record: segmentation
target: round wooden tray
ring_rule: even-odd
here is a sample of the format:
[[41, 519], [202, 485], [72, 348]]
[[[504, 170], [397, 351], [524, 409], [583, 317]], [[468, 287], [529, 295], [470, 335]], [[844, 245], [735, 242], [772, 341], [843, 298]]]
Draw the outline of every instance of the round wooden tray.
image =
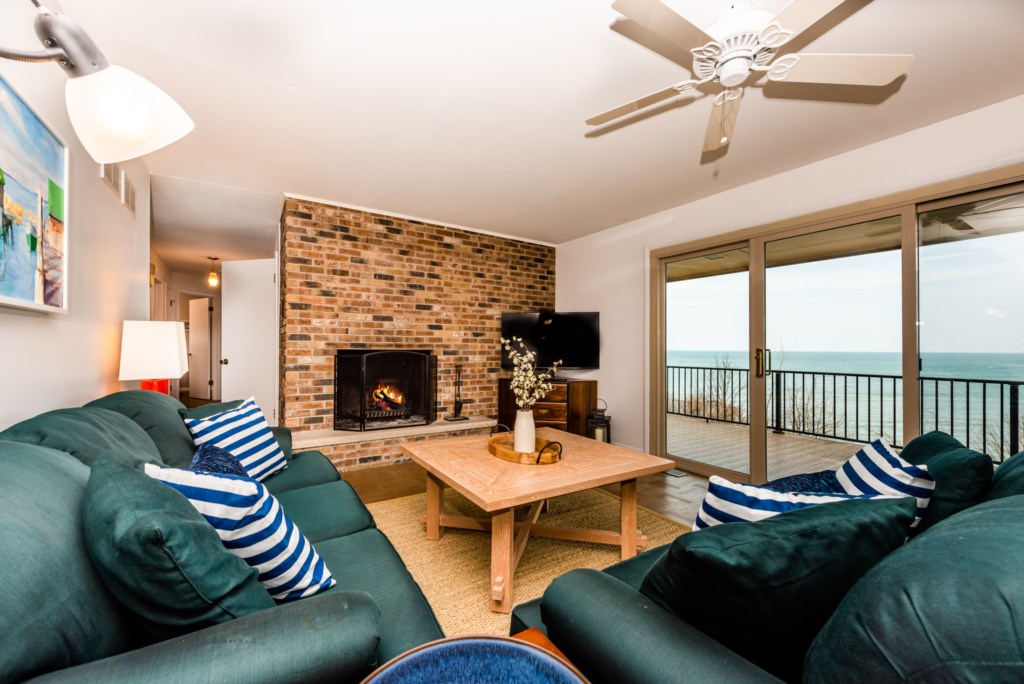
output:
[[537, 437], [535, 441], [535, 451], [528, 453], [518, 452], [513, 449], [514, 439], [513, 433], [507, 432], [493, 435], [490, 438], [488, 448], [491, 454], [507, 461], [524, 464], [547, 464], [556, 463], [560, 460], [562, 448], [561, 443], [552, 441]]

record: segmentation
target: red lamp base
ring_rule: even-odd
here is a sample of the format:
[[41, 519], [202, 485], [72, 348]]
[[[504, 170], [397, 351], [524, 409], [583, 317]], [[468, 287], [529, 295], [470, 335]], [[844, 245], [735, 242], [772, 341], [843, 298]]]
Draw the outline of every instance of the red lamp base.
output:
[[170, 379], [162, 379], [160, 380], [144, 380], [140, 381], [140, 389], [152, 391], [167, 395], [170, 394]]

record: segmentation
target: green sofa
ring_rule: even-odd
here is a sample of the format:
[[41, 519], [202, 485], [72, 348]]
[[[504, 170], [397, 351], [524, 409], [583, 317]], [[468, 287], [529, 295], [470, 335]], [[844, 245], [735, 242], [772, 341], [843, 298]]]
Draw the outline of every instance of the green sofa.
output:
[[326, 457], [312, 450], [293, 454], [287, 429], [273, 429], [288, 459], [288, 467], [263, 482], [319, 553], [338, 582], [329, 591], [304, 599], [275, 605], [268, 595], [266, 608], [165, 639], [154, 638], [101, 577], [86, 550], [90, 532], [83, 523], [83, 503], [93, 463], [115, 461], [137, 470], [150, 463], [187, 469], [195, 448], [178, 412], [185, 407], [169, 396], [138, 390], [115, 393], [81, 407], [47, 412], [0, 431], [0, 549], [0, 577], [6, 594], [0, 606], [0, 681], [122, 681], [175, 682], [359, 681], [381, 663], [417, 645], [444, 637], [431, 607], [385, 535], [376, 528], [370, 513]]
[[[715, 640], [651, 597], [649, 578], [672, 551], [673, 545], [657, 548], [601, 571], [577, 569], [555, 579], [541, 598], [514, 608], [511, 632], [536, 625], [594, 682], [749, 682], [778, 681], [777, 674], [790, 681], [823, 682], [1024, 682], [1024, 479], [1024, 452], [1013, 456], [994, 471], [988, 457], [968, 449], [948, 435], [936, 431], [913, 440], [900, 454], [913, 465], [927, 464], [936, 481], [935, 493], [919, 530], [859, 576], [826, 612], [788, 670], [751, 643], [725, 645]], [[788, 621], [793, 603], [772, 612], [774, 633], [761, 632], [756, 640], [787, 639], [801, 628]], [[734, 606], [725, 617], [738, 632], [749, 628], [748, 614]], [[850, 563], [852, 544], [834, 546], [834, 564]], [[743, 528], [771, 522], [733, 523], [721, 527]], [[772, 518], [778, 520], [804, 513], [795, 511]], [[767, 552], [762, 562], [778, 562]], [[699, 538], [704, 531], [682, 537]]]

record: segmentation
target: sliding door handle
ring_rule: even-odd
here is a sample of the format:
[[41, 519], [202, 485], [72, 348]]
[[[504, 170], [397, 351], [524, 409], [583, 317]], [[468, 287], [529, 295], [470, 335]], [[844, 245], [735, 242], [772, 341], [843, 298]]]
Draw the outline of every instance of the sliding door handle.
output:
[[756, 377], [765, 377], [771, 375], [772, 371], [771, 362], [771, 350], [766, 348], [766, 349], [757, 348], [755, 351], [755, 373]]

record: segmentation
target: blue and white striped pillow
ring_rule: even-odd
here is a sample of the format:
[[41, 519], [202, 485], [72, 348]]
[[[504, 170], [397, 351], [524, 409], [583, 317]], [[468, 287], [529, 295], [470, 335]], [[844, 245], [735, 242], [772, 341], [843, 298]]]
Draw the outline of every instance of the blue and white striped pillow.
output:
[[225, 547], [259, 571], [258, 578], [273, 598], [281, 601], [311, 596], [337, 584], [320, 556], [263, 485], [252, 479], [220, 474], [204, 474], [146, 464], [145, 473], [182, 493], [215, 529]]
[[287, 467], [287, 461], [262, 412], [251, 396], [238, 407], [203, 418], [185, 419], [185, 423], [192, 436], [196, 447], [209, 443], [233, 454], [251, 478], [262, 480]]
[[875, 495], [896, 495], [911, 496], [917, 499], [917, 510], [915, 520], [911, 527], [916, 527], [925, 513], [935, 487], [934, 477], [928, 472], [927, 465], [915, 466], [900, 458], [883, 437], [862, 448], [836, 471], [837, 478], [843, 491], [850, 494]]
[[[711, 476], [707, 493], [699, 510], [693, 526], [694, 531], [721, 524], [735, 522], [752, 522], [762, 520], [789, 511], [844, 500], [876, 497], [838, 493], [832, 494], [781, 492], [761, 486], [734, 483], [717, 476]], [[901, 497], [884, 496], [879, 498], [899, 498]]]

